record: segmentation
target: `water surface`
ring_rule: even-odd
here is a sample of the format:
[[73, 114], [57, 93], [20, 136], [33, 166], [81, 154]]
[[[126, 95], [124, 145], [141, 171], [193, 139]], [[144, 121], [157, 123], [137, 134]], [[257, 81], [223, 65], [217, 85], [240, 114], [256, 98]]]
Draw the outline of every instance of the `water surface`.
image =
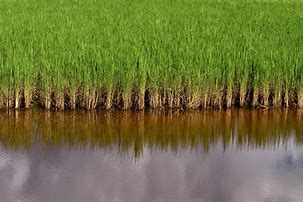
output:
[[125, 112], [100, 112], [96, 113], [80, 112], [69, 112], [61, 113], [36, 111], [0, 113], [0, 191], [1, 201], [68, 201], [72, 202], [99, 201], [204, 201], [303, 201], [303, 111], [276, 110], [268, 111], [253, 111], [229, 110], [217, 112], [211, 111], [186, 113], [174, 112], [141, 112], [137, 113]]

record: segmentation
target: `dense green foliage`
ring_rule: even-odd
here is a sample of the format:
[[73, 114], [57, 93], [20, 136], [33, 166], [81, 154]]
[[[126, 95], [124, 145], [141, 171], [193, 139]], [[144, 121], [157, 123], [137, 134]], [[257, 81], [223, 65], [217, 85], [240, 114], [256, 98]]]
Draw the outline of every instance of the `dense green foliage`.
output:
[[[52, 100], [58, 104], [68, 97], [74, 104], [84, 102], [83, 107], [92, 108], [97, 106], [103, 94], [107, 95], [104, 102], [108, 109], [115, 100], [115, 93], [122, 97], [125, 106], [128, 100], [135, 91], [141, 98], [148, 89], [150, 97], [157, 97], [159, 92], [165, 97], [174, 96], [181, 97], [185, 95], [188, 97], [187, 104], [200, 99], [202, 92], [221, 92], [225, 86], [231, 99], [231, 89], [238, 84], [242, 94], [246, 91], [247, 84], [251, 79], [254, 89], [263, 89], [267, 93], [272, 85], [277, 95], [282, 90], [294, 89], [298, 95], [302, 95], [303, 79], [303, 0], [280, 1], [272, 0], [95, 0], [0, 0], [0, 94], [3, 106], [12, 107], [23, 97], [30, 103], [38, 96], [42, 106], [49, 108]], [[154, 106], [162, 105], [157, 102]]]

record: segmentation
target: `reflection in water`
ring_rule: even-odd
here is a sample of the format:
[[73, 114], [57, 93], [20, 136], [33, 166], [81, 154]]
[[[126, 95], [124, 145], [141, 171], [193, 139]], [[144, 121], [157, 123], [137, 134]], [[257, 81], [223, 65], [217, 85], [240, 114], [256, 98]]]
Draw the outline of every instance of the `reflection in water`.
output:
[[0, 117], [0, 191], [1, 201], [158, 201], [303, 201], [303, 138], [303, 111], [246, 111], [228, 110], [230, 111], [179, 113], [167, 112], [163, 114], [150, 113], [108, 112], [93, 113], [75, 112], [56, 113], [35, 111], [25, 112], [2, 113]]
[[183, 149], [201, 149], [207, 153], [211, 146], [221, 141], [224, 149], [229, 146], [233, 145], [240, 149], [245, 148], [274, 148], [282, 145], [286, 146], [292, 138], [296, 145], [303, 143], [303, 113], [299, 111], [234, 111], [230, 110], [225, 112], [210, 112], [182, 113], [176, 114], [172, 113], [160, 114], [139, 112], [141, 113], [118, 112], [114, 113], [77, 113], [73, 112], [65, 113], [37, 112], [21, 112], [0, 114], [0, 141], [4, 147], [14, 149], [27, 149], [35, 142], [40, 141], [44, 148], [58, 148], [64, 145], [74, 148], [83, 148], [87, 147], [99, 149], [110, 150], [114, 147], [120, 154], [126, 152], [132, 151], [135, 158], [142, 154], [144, 146], [150, 149], [164, 150], [169, 149], [177, 152]]

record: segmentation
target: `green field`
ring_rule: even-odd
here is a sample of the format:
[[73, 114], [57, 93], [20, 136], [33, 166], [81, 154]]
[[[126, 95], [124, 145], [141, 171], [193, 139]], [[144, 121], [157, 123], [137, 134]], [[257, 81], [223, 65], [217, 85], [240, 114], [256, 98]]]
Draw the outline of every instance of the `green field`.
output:
[[224, 108], [233, 106], [242, 107], [292, 107], [303, 106], [303, 0], [123, 0], [51, 0], [0, 0], [0, 108], [26, 108], [34, 106], [57, 110], [80, 108], [87, 109], [132, 108], [141, 109], [145, 107], [186, 108]]

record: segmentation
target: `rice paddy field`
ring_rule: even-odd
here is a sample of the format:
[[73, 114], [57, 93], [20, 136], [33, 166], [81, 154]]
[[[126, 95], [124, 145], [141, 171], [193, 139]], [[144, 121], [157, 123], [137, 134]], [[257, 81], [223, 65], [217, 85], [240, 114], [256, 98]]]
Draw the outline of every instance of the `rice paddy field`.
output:
[[303, 0], [124, 0], [51, 0], [0, 0], [0, 109], [37, 107], [60, 110], [80, 108], [89, 110], [98, 109], [186, 108], [191, 109], [242, 107], [254, 108], [283, 107], [303, 107]]

